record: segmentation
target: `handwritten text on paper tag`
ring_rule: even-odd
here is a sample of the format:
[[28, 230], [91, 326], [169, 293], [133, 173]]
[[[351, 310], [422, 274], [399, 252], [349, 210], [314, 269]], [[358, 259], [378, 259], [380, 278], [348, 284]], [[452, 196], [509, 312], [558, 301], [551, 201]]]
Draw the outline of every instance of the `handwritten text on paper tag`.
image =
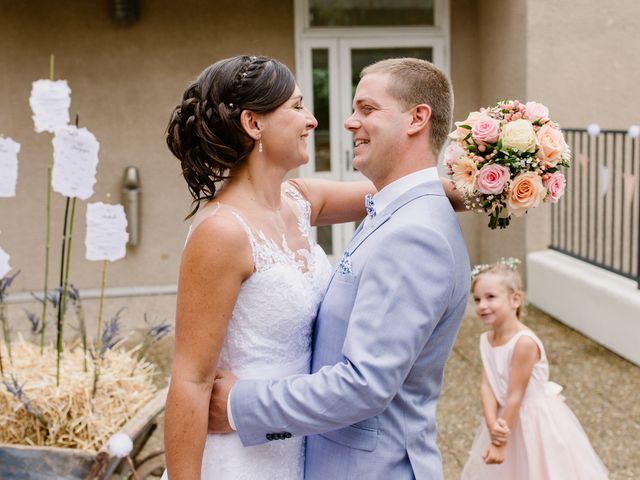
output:
[[69, 197], [77, 197], [83, 200], [88, 199], [93, 193], [93, 185], [97, 182], [95, 177], [98, 161], [99, 144], [94, 135], [85, 128], [79, 128], [70, 125], [57, 129], [53, 140], [54, 152], [54, 161], [52, 173], [52, 186], [55, 191]]
[[10, 138], [0, 138], [0, 197], [14, 197], [16, 194], [16, 186], [18, 174], [18, 161], [17, 156], [20, 150], [20, 144], [14, 141]]
[[86, 258], [89, 260], [98, 261], [105, 260], [114, 261], [123, 258], [126, 254], [126, 245], [129, 236], [126, 230], [127, 226], [127, 221], [123, 206], [119, 204], [114, 205], [97, 202], [97, 203], [88, 203], [86, 216], [87, 226], [85, 242], [86, 250]]

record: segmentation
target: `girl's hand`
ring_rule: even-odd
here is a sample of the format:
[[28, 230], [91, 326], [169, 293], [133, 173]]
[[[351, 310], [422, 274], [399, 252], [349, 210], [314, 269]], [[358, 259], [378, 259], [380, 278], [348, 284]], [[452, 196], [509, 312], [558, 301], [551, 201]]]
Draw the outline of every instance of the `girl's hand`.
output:
[[499, 464], [503, 463], [504, 459], [504, 454], [505, 446], [498, 446], [490, 444], [483, 454], [483, 459], [486, 464]]
[[498, 418], [491, 427], [490, 432], [491, 440], [493, 445], [498, 446], [502, 446], [506, 445], [509, 436], [511, 432], [506, 422], [503, 418]]

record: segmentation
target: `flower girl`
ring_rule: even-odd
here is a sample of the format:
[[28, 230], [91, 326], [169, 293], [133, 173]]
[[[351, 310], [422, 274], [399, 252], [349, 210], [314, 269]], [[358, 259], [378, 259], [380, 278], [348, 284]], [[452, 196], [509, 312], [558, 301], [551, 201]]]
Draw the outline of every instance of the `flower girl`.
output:
[[560, 393], [562, 387], [548, 380], [549, 372], [546, 354], [540, 339], [519, 320], [523, 297], [516, 259], [504, 259], [495, 264], [478, 266], [473, 270], [471, 287], [477, 315], [491, 329], [480, 336], [480, 349], [483, 367], [481, 386], [481, 397], [484, 413], [484, 421], [475, 439], [461, 478], [465, 480], [478, 479], [541, 480], [606, 479], [609, 474], [592, 447], [578, 420], [565, 403]]

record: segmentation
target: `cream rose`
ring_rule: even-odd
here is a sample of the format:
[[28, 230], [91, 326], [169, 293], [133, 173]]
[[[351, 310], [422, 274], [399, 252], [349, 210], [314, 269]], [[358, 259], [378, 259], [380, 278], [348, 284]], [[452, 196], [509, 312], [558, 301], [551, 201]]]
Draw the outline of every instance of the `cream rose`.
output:
[[503, 126], [503, 129], [500, 135], [503, 149], [515, 149], [521, 152], [534, 152], [536, 147], [537, 141], [536, 135], [533, 126], [529, 120], [519, 119], [510, 122]]
[[[456, 130], [455, 130], [449, 134], [449, 137], [454, 140], [462, 141], [466, 136], [470, 134], [473, 127], [478, 118], [482, 115], [480, 112], [475, 111], [470, 113], [465, 121], [459, 122], [455, 122]], [[461, 125], [467, 125], [471, 128], [462, 127]]]
[[455, 160], [451, 164], [452, 176], [456, 189], [460, 190], [463, 194], [473, 194], [475, 190], [475, 183], [477, 175], [477, 167], [475, 161], [467, 156], [462, 156]]
[[546, 194], [546, 190], [541, 179], [536, 173], [530, 172], [525, 172], [515, 177], [511, 185], [510, 191], [507, 197], [507, 206], [512, 214], [519, 217], [525, 214], [528, 209], [537, 207], [544, 198]]
[[544, 166], [551, 167], [555, 167], [562, 157], [563, 152], [567, 149], [567, 145], [564, 139], [562, 132], [550, 123], [547, 123], [538, 130], [537, 137], [539, 148], [536, 154]]

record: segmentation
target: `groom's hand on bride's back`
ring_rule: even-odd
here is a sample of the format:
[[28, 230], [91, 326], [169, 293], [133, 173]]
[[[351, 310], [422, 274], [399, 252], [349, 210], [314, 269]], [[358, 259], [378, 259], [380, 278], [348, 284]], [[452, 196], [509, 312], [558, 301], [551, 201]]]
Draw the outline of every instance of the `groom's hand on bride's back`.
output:
[[232, 373], [227, 371], [217, 370], [210, 400], [208, 420], [208, 433], [228, 433], [233, 431], [229, 423], [227, 408], [229, 392], [238, 378]]

